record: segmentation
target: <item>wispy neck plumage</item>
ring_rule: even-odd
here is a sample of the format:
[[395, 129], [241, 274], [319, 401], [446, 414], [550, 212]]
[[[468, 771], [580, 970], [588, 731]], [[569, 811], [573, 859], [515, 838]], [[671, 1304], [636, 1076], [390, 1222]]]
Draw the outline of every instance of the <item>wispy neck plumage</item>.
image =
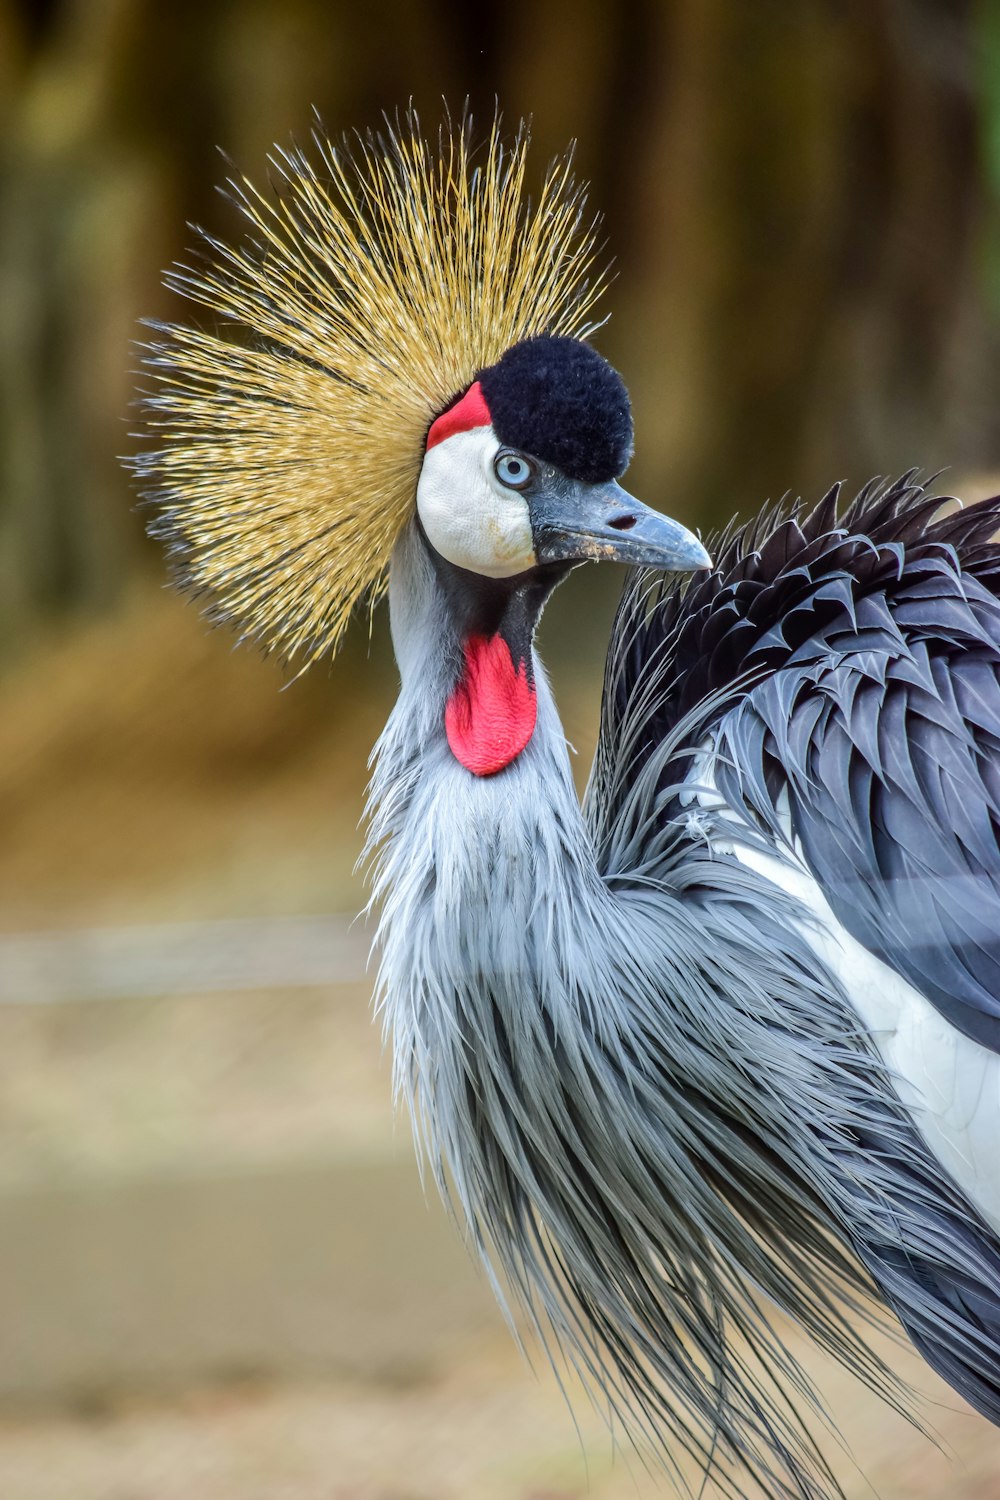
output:
[[[840, 1226], [834, 1205], [848, 1176], [867, 1171], [880, 1192], [881, 1169], [850, 1150], [849, 1122], [875, 1114], [873, 1079], [846, 1040], [852, 1024], [805, 946], [778, 929], [780, 900], [751, 901], [755, 877], [732, 862], [705, 867], [689, 849], [682, 876], [664, 855], [654, 884], [603, 881], [575, 793], [562, 729], [540, 663], [534, 662], [539, 708], [536, 732], [519, 758], [496, 778], [471, 777], [447, 747], [442, 715], [461, 663], [460, 632], [422, 540], [411, 527], [393, 558], [389, 603], [402, 692], [377, 749], [370, 804], [375, 898], [381, 905], [381, 1006], [393, 1041], [397, 1088], [409, 1102], [439, 1184], [475, 1243], [616, 1410], [652, 1439], [666, 1430], [707, 1469], [720, 1452], [743, 1471], [771, 1473], [773, 1495], [821, 1496], [836, 1488], [804, 1429], [788, 1413], [783, 1387], [803, 1380], [773, 1332], [759, 1320], [747, 1280], [768, 1293], [884, 1393], [893, 1383], [828, 1299], [832, 1283], [859, 1285], [859, 1274], [830, 1237]], [[750, 1331], [755, 1348], [730, 1350], [733, 1329]], [[758, 983], [761, 949], [776, 956], [766, 983]], [[762, 1137], [785, 1148], [764, 1149], [744, 1122], [757, 1119]]]
[[382, 905], [383, 972], [392, 1028], [408, 1038], [415, 1022], [408, 1009], [420, 985], [486, 983], [498, 973], [507, 975], [521, 997], [548, 972], [566, 975], [568, 933], [602, 929], [611, 899], [598, 873], [573, 783], [565, 740], [545, 674], [527, 639], [537, 703], [536, 730], [521, 755], [497, 777], [474, 777], [454, 758], [445, 734], [445, 708], [463, 665], [463, 625], [414, 526], [402, 540], [393, 559], [390, 592], [393, 639], [401, 677], [401, 693], [377, 748], [370, 800], [372, 819], [370, 846], [380, 848], [375, 870], [375, 895]]

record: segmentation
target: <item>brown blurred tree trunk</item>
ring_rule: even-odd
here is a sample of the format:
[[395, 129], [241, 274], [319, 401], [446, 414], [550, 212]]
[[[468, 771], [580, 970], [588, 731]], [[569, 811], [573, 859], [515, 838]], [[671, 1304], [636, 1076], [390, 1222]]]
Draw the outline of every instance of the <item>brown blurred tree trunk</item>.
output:
[[154, 212], [153, 184], [131, 143], [110, 131], [106, 108], [115, 74], [125, 63], [139, 11], [127, 0], [41, 7], [32, 29], [21, 27], [16, 90], [7, 113], [0, 167], [4, 211], [0, 225], [0, 593], [4, 641], [29, 627], [35, 617], [65, 605], [98, 604], [113, 597], [131, 549], [130, 521], [116, 470], [115, 453], [123, 450], [131, 303], [142, 229]]
[[996, 444], [996, 333], [989, 324], [979, 268], [987, 188], [981, 164], [971, 5], [940, 0], [865, 0], [733, 6], [718, 0], [674, 4], [662, 40], [673, 85], [649, 124], [649, 155], [635, 167], [630, 197], [647, 205], [646, 233], [637, 235], [641, 274], [628, 273], [619, 337], [641, 350], [633, 383], [644, 472], [676, 509], [678, 492], [718, 521], [787, 490], [807, 493], [837, 477], [986, 459]]

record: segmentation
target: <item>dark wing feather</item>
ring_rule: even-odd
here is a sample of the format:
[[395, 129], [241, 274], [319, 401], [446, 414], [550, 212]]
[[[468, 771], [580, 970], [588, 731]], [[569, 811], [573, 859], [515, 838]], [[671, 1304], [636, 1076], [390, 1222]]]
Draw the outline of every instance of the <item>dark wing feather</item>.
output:
[[[851, 934], [913, 984], [963, 1033], [996, 1052], [1000, 1045], [1000, 602], [973, 576], [964, 576], [957, 558], [945, 551], [905, 567], [893, 590], [857, 601], [856, 624], [845, 618], [817, 631], [782, 671], [754, 687], [721, 722], [723, 792], [745, 801], [739, 772], [749, 720], [756, 718], [766, 731], [764, 749], [789, 791], [792, 827], [833, 911]], [[794, 738], [788, 731], [802, 716], [808, 731]], [[963, 712], [963, 702], [975, 702], [975, 719]], [[757, 796], [755, 812], [774, 816]]]
[[[600, 739], [587, 807], [601, 850], [650, 758], [671, 734], [691, 745], [710, 732], [723, 746], [719, 777], [726, 797], [775, 828], [777, 795], [787, 785], [794, 832], [837, 917], [862, 944], [908, 978], [960, 1031], [1000, 1052], [1000, 553], [991, 538], [1000, 527], [1000, 499], [941, 515], [944, 500], [926, 497], [909, 476], [883, 491], [868, 485], [838, 524], [834, 491], [810, 514], [797, 508], [783, 520], [768, 517], [725, 540], [715, 572], [686, 586], [654, 586], [640, 577], [626, 591], [611, 648]], [[637, 728], [635, 704], [644, 694], [650, 709]], [[685, 768], [675, 760], [663, 782], [679, 780]], [[663, 816], [676, 811], [665, 796]]]

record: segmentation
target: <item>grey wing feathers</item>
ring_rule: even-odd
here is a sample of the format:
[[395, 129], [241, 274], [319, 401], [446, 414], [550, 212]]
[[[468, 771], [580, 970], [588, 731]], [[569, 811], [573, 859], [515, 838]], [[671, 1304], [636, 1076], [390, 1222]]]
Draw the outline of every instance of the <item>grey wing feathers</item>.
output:
[[[991, 540], [1000, 527], [1000, 498], [948, 513], [908, 475], [885, 490], [870, 484], [840, 518], [834, 489], [815, 510], [768, 514], [722, 541], [715, 572], [683, 587], [636, 576], [623, 597], [608, 663], [601, 732], [587, 806], [600, 857], [607, 861], [633, 792], [668, 739], [682, 748], [718, 735], [724, 753], [716, 770], [725, 795], [776, 828], [775, 800], [786, 785], [802, 850], [839, 919], [853, 936], [905, 976], [959, 1029], [990, 1049], [1000, 1050], [1000, 547]], [[677, 811], [666, 792], [685, 772], [682, 753], [661, 769], [659, 813], [635, 838], [654, 841]]]
[[721, 722], [721, 789], [765, 813], [774, 811], [768, 788], [779, 779], [788, 788], [793, 829], [834, 913], [852, 935], [916, 986], [956, 1028], [993, 1051], [1000, 1051], [1000, 604], [976, 577], [963, 575], [957, 557], [944, 551], [906, 566], [889, 602], [884, 594], [858, 600], [852, 615], [826, 626], [794, 654], [780, 674], [758, 684]]

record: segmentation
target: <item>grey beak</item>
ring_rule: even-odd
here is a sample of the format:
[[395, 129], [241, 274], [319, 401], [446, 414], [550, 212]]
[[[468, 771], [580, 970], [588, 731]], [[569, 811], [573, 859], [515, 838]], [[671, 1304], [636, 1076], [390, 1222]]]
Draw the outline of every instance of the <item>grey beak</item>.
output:
[[654, 567], [668, 571], [691, 572], [712, 567], [712, 559], [696, 536], [682, 525], [638, 501], [614, 481], [592, 485], [559, 477], [560, 481], [529, 500], [535, 554], [539, 564], [601, 560]]

